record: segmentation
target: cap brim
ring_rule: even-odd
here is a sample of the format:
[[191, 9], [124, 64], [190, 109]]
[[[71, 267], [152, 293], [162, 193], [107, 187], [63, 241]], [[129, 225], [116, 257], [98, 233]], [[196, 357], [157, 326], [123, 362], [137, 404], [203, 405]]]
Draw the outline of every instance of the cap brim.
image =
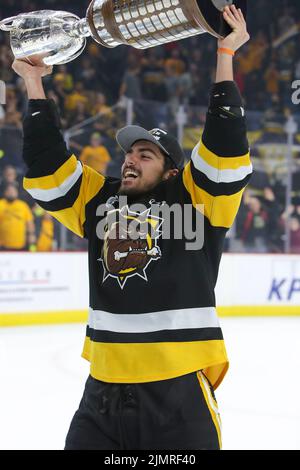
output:
[[118, 131], [116, 137], [117, 142], [124, 152], [128, 152], [131, 148], [134, 143], [138, 141], [143, 140], [151, 142], [156, 145], [165, 153], [169, 156], [169, 153], [159, 142], [152, 134], [145, 129], [139, 126], [133, 126], [128, 126]]

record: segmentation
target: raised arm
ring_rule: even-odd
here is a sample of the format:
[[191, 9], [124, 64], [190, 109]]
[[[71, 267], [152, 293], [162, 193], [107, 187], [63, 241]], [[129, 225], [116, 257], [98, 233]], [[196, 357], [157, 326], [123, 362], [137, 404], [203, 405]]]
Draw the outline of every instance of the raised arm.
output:
[[23, 157], [28, 169], [27, 173], [24, 179], [24, 187], [37, 203], [68, 228], [80, 236], [88, 236], [86, 214], [86, 205], [103, 189], [105, 182], [105, 178], [80, 162], [67, 148], [60, 130], [60, 120], [58, 111], [53, 100], [46, 99], [41, 78], [51, 72], [51, 68], [44, 66], [33, 66], [21, 61], [16, 60], [13, 65], [13, 69], [25, 80], [29, 101], [28, 110], [23, 123], [24, 136], [23, 145]]
[[233, 64], [233, 57], [236, 51], [250, 39], [250, 36], [247, 30], [247, 25], [241, 10], [232, 5], [231, 8], [229, 6], [225, 7], [223, 14], [225, 21], [229, 24], [233, 31], [224, 39], [218, 41], [218, 56], [216, 78], [216, 83], [224, 81], [234, 81]]
[[204, 131], [200, 141], [193, 151], [191, 161], [185, 168], [183, 176], [185, 186], [191, 197], [194, 207], [198, 204], [204, 204], [204, 213], [211, 226], [228, 229], [233, 223], [239, 207], [243, 192], [251, 176], [252, 170], [249, 153], [249, 148], [247, 140], [245, 114], [239, 89], [233, 79], [233, 58], [235, 51], [249, 39], [246, 23], [241, 12], [233, 6], [224, 10], [224, 17], [233, 30], [226, 38], [218, 42], [218, 52], [216, 81], [213, 85], [210, 94], [210, 102]]

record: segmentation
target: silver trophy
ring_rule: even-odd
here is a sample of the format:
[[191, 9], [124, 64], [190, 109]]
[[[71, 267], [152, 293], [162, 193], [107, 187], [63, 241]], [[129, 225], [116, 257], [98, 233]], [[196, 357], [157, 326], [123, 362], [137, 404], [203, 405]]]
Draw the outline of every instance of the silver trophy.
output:
[[90, 36], [101, 45], [110, 48], [123, 44], [140, 49], [145, 49], [178, 40], [204, 33], [209, 33], [218, 38], [225, 37], [231, 30], [223, 18], [222, 11], [225, 6], [233, 3], [246, 14], [246, 0], [92, 0], [87, 11], [86, 18], [81, 19], [72, 13], [61, 11], [43, 10], [22, 14], [0, 21], [0, 29], [10, 32], [11, 47], [15, 57], [34, 63], [41, 61], [48, 65], [64, 64], [73, 60], [81, 54], [86, 44], [86, 38]]

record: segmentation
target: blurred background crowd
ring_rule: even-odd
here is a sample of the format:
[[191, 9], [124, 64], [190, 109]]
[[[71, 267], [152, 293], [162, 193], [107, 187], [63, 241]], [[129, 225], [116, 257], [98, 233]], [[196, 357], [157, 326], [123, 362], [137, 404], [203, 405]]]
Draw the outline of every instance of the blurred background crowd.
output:
[[[116, 130], [132, 122], [147, 128], [165, 127], [178, 137], [189, 159], [192, 148], [198, 142], [205, 120], [209, 90], [214, 78], [216, 59], [216, 40], [207, 34], [143, 51], [123, 46], [107, 50], [90, 39], [84, 53], [72, 63], [55, 67], [53, 74], [45, 79], [47, 96], [55, 100], [60, 110], [64, 134], [69, 146], [83, 162], [104, 174], [119, 177], [122, 156], [115, 142]], [[300, 78], [300, 4], [295, 0], [262, 0], [256, 5], [250, 5], [248, 19], [251, 41], [237, 54], [235, 62], [235, 77], [245, 101], [255, 174], [245, 194], [236, 224], [229, 234], [226, 249], [230, 251], [279, 253], [287, 250], [300, 254], [300, 108], [292, 102], [292, 83]], [[23, 81], [10, 69], [13, 58], [9, 45], [9, 34], [0, 33], [0, 78], [6, 85], [6, 104], [0, 107], [0, 249], [26, 249], [44, 251], [60, 249], [85, 249], [85, 243], [67, 233], [35, 204], [21, 187], [24, 170], [22, 159], [22, 120], [27, 104]], [[34, 0], [0, 0], [0, 19], [20, 13], [44, 8], [71, 11], [83, 18], [89, 1], [84, 0], [49, 0], [41, 2]], [[12, 233], [20, 232], [20, 237], [11, 237]], [[18, 206], [13, 214], [12, 203]]]

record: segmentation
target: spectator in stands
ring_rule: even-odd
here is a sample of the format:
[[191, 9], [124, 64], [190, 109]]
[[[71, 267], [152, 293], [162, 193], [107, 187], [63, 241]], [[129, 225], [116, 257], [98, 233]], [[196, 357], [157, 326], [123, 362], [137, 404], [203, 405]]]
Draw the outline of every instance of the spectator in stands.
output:
[[37, 251], [40, 252], [49, 252], [53, 250], [54, 248], [54, 221], [52, 217], [46, 211], [41, 220], [41, 225], [37, 241]]
[[267, 239], [266, 241], [267, 231], [266, 227], [267, 225], [267, 213], [263, 210], [259, 199], [255, 197], [250, 196], [247, 202], [247, 211], [245, 219], [243, 224], [241, 238], [243, 242], [245, 247], [245, 251], [250, 252], [267, 252]]
[[250, 252], [258, 252], [263, 253], [269, 251], [271, 243], [270, 236], [276, 227], [277, 220], [277, 211], [275, 197], [271, 189], [268, 188], [265, 194], [264, 206], [261, 201], [261, 200], [246, 193], [245, 207], [244, 214], [244, 219], [241, 225], [241, 239], [244, 243], [245, 251]]
[[0, 199], [0, 250], [20, 251], [29, 249], [29, 250], [34, 251], [36, 246], [36, 241], [35, 228], [32, 211], [28, 205], [23, 201], [19, 199], [18, 189], [15, 184], [9, 183], [4, 192], [4, 198]]
[[[202, 67], [203, 69], [203, 63], [205, 63], [203, 55], [204, 53], [202, 49], [200, 48], [196, 48], [191, 51], [191, 63], [193, 63], [197, 68], [199, 71]], [[247, 47], [246, 45], [245, 48]]]
[[185, 64], [181, 57], [180, 47], [179, 43], [176, 43], [176, 47], [174, 47], [171, 51], [171, 56], [165, 60], [165, 66], [167, 71], [168, 68], [168, 70], [172, 69], [173, 73], [178, 76], [183, 74], [185, 70]]
[[282, 251], [282, 234], [279, 223], [281, 210], [280, 205], [278, 201], [272, 188], [267, 186], [263, 192], [263, 205], [268, 214], [267, 237], [267, 241], [268, 251], [276, 253]]
[[164, 81], [167, 93], [168, 102], [172, 110], [172, 114], [175, 115], [176, 112], [180, 103], [179, 97], [180, 93], [180, 79], [175, 67], [170, 65], [165, 64], [165, 77]]
[[[13, 54], [10, 47], [9, 46], [4, 44], [5, 45], [0, 45], [0, 79], [4, 81], [6, 83], [11, 83], [15, 80], [11, 72], [11, 64], [13, 60]], [[3, 16], [0, 16], [0, 18], [4, 18], [4, 14]]]
[[89, 166], [101, 174], [106, 175], [108, 165], [111, 160], [111, 156], [105, 146], [103, 146], [100, 134], [96, 132], [92, 134], [90, 141], [90, 145], [84, 147], [82, 152], [80, 156], [80, 160], [85, 164]]
[[18, 175], [17, 170], [14, 166], [10, 165], [6, 165], [3, 170], [2, 176], [0, 179], [0, 198], [2, 198], [4, 194], [4, 192], [8, 184], [13, 184], [17, 187], [19, 194], [19, 198], [24, 201], [30, 206], [32, 205], [33, 201], [31, 197], [29, 196], [28, 198], [28, 193], [23, 189], [22, 178]]
[[13, 88], [9, 88], [11, 89], [7, 89], [6, 98], [7, 98], [7, 102], [4, 108], [4, 116], [0, 121], [0, 126], [22, 128], [21, 115], [17, 108], [17, 99], [15, 91]]
[[65, 101], [65, 108], [67, 112], [70, 112], [75, 110], [78, 102], [81, 102], [88, 106], [88, 99], [86, 95], [86, 91], [84, 90], [83, 83], [81, 82], [76, 82], [74, 88], [74, 89], [70, 94], [66, 96]]
[[93, 126], [95, 130], [100, 132], [102, 136], [107, 135], [109, 132], [114, 134], [117, 128], [114, 126], [114, 122], [115, 114], [112, 108], [106, 104], [106, 96], [102, 93], [97, 93], [94, 106], [92, 108], [92, 115], [99, 115], [98, 119], [94, 122]]
[[39, 205], [35, 204], [32, 210], [34, 215], [35, 223], [37, 238], [37, 251], [42, 252], [49, 252], [53, 250], [57, 244], [55, 238], [55, 222], [51, 215], [44, 210]]
[[81, 59], [81, 63], [82, 65], [80, 69], [78, 74], [78, 78], [84, 85], [84, 87], [90, 90], [97, 90], [99, 86], [99, 82], [97, 74], [97, 67], [94, 66], [92, 61], [90, 57], [84, 55]]
[[185, 67], [183, 72], [178, 78], [178, 91], [179, 103], [185, 105], [189, 105], [190, 101], [191, 92], [193, 84], [193, 80], [191, 72], [191, 70], [188, 70], [186, 66]]
[[17, 78], [15, 88], [17, 99], [17, 108], [20, 113], [22, 117], [23, 116], [27, 109], [27, 105], [28, 103], [25, 91], [26, 91], [26, 87], [24, 81], [21, 77]]
[[47, 91], [47, 94], [52, 93], [54, 94], [54, 97], [52, 97], [59, 105], [60, 110], [61, 110], [64, 116], [66, 112], [65, 107], [65, 102], [67, 98], [67, 95], [64, 89], [63, 81], [57, 80], [59, 81], [54, 81], [52, 85], [50, 90]]
[[291, 253], [298, 254], [300, 254], [300, 217], [295, 216], [290, 219], [291, 240]]
[[0, 197], [3, 197], [4, 190], [5, 190], [7, 185], [9, 184], [13, 184], [18, 185], [16, 168], [11, 165], [8, 165], [4, 167], [3, 171], [2, 176], [0, 179]]
[[128, 59], [128, 65], [124, 75], [122, 83], [120, 89], [120, 99], [124, 96], [131, 99], [135, 100], [139, 100], [142, 98], [142, 94], [140, 78], [140, 65], [138, 60], [136, 56], [132, 54], [129, 54]]
[[68, 72], [67, 67], [66, 65], [59, 65], [58, 67], [57, 65], [57, 70], [53, 77], [53, 80], [54, 84], [57, 83], [61, 83], [62, 87], [65, 92], [71, 92], [73, 88], [74, 84], [73, 82], [73, 78], [72, 74]]
[[190, 63], [189, 70], [191, 78], [190, 99], [189, 105], [197, 106], [202, 105], [205, 99], [204, 96], [206, 91], [209, 87], [208, 83], [209, 77], [204, 69], [198, 70], [196, 64]]
[[83, 102], [79, 101], [76, 105], [75, 109], [69, 113], [67, 121], [67, 127], [69, 128], [76, 125], [80, 123], [81, 124], [85, 121], [90, 117], [91, 117], [86, 108], [86, 104]]
[[144, 97], [149, 100], [160, 101], [167, 101], [167, 92], [164, 81], [165, 77], [165, 73], [164, 68], [159, 60], [156, 56], [156, 49], [150, 49], [145, 57], [142, 65], [141, 72], [142, 89]]
[[290, 230], [290, 234], [291, 252], [294, 253], [300, 253], [300, 206], [294, 205], [290, 205], [281, 215], [280, 220], [280, 224], [284, 233], [288, 224]]
[[95, 99], [95, 103], [92, 109], [92, 114], [96, 115], [97, 114], [102, 114], [111, 115], [112, 113], [111, 107], [107, 105], [105, 95], [102, 93], [97, 93]]
[[272, 61], [266, 71], [264, 75], [264, 77], [266, 84], [266, 90], [271, 96], [275, 94], [278, 95], [279, 91], [279, 78], [280, 78], [278, 69], [277, 65], [275, 61]]

